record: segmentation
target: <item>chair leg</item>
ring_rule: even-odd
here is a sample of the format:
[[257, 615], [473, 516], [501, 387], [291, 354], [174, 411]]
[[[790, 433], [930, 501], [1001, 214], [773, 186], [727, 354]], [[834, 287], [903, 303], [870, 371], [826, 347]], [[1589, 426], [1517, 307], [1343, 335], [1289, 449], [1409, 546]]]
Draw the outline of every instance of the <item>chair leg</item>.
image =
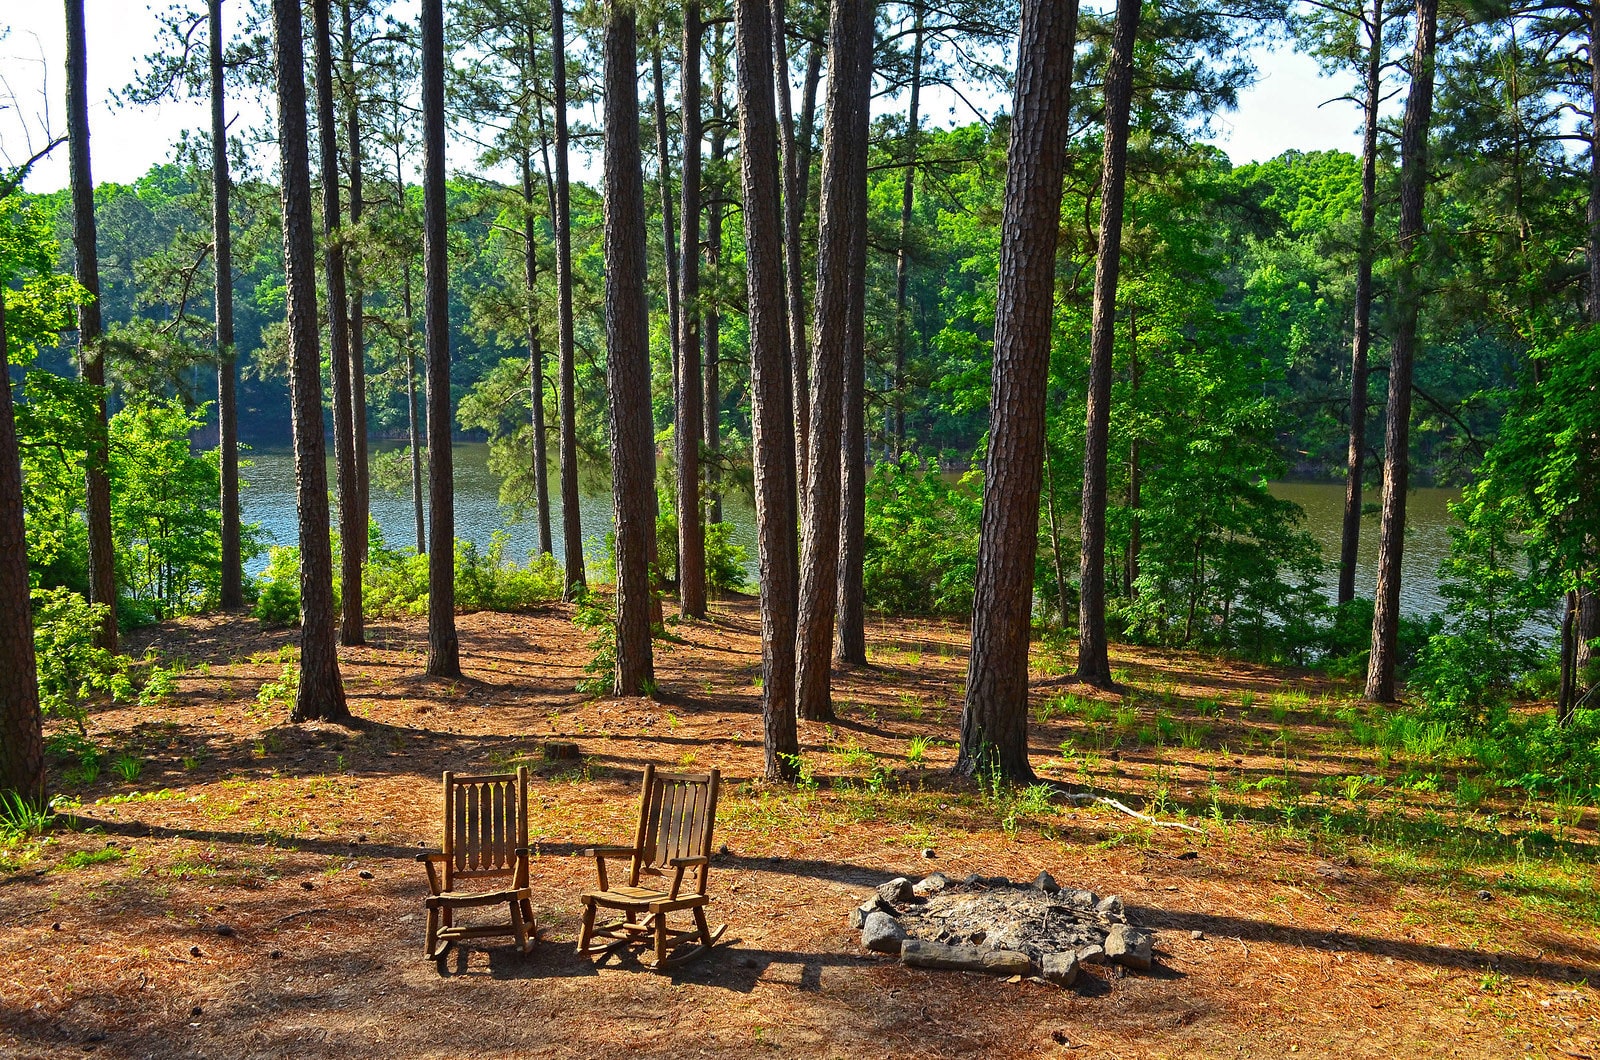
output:
[[586, 902], [580, 934], [580, 938], [577, 949], [580, 954], [584, 954], [588, 952], [589, 945], [593, 935], [596, 907], [593, 902]]
[[667, 921], [665, 913], [655, 913], [654, 918], [654, 935], [656, 964], [660, 966], [664, 965], [667, 955]]
[[527, 932], [521, 909], [521, 903], [518, 899], [508, 903], [510, 911], [512, 931], [517, 941], [519, 951], [525, 955], [529, 949]]
[[713, 945], [713, 939], [708, 924], [704, 907], [698, 905], [692, 909], [695, 922], [704, 947], [709, 948]]
[[521, 902], [523, 917], [529, 934], [530, 948], [538, 942], [538, 934], [537, 923], [530, 900], [525, 899]]
[[427, 913], [427, 927], [425, 943], [425, 957], [430, 960], [435, 958], [440, 916], [438, 908], [428, 908]]

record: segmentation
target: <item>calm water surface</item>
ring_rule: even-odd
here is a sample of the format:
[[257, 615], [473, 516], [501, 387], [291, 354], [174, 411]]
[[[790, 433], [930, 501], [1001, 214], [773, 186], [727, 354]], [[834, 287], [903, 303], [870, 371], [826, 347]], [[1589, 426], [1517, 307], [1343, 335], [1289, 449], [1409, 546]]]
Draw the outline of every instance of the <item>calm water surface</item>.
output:
[[[499, 505], [499, 478], [489, 470], [486, 443], [456, 443], [453, 448], [456, 536], [486, 546], [497, 529], [510, 533], [510, 554], [521, 561], [537, 549], [537, 521], [512, 522], [509, 512]], [[291, 545], [298, 542], [293, 456], [289, 451], [257, 451], [247, 454], [254, 466], [240, 472], [247, 485], [240, 493], [245, 522], [260, 523], [268, 544]], [[415, 545], [415, 512], [409, 491], [400, 496], [373, 489], [370, 511], [391, 547], [402, 548]], [[615, 526], [610, 492], [597, 491], [581, 492], [579, 507], [585, 553], [592, 565], [603, 555], [605, 537]], [[724, 519], [734, 525], [733, 541], [748, 550], [750, 575], [754, 579], [757, 559], [753, 509], [746, 498], [735, 494], [724, 499]], [[553, 470], [551, 480], [552, 536], [557, 556], [564, 548], [559, 502], [559, 483]], [[335, 486], [334, 469], [330, 458], [328, 470], [330, 490]], [[264, 556], [251, 566], [254, 574], [266, 566]]]
[[[1457, 489], [1415, 489], [1408, 499], [1408, 526], [1402, 576], [1402, 608], [1407, 615], [1424, 616], [1443, 611], [1448, 603], [1438, 595], [1438, 565], [1448, 555], [1452, 517], [1445, 506], [1460, 497]], [[510, 534], [513, 555], [520, 559], [532, 553], [538, 542], [534, 521], [513, 522], [498, 501], [499, 479], [488, 468], [488, 446], [481, 443], [457, 443], [454, 447], [457, 536], [487, 546], [493, 532], [502, 528]], [[297, 536], [292, 453], [269, 449], [248, 454], [254, 465], [242, 473], [247, 484], [242, 493], [245, 520], [260, 524], [270, 544], [294, 544]], [[1325, 565], [1324, 585], [1331, 599], [1335, 589], [1343, 506], [1343, 486], [1336, 483], [1277, 483], [1271, 488], [1276, 496], [1296, 502], [1306, 511], [1305, 528], [1322, 547]], [[391, 547], [405, 547], [414, 543], [414, 516], [410, 497], [374, 491], [371, 510]], [[604, 536], [614, 528], [610, 493], [592, 489], [579, 496], [585, 551], [592, 563], [602, 554]], [[734, 493], [724, 500], [724, 518], [734, 526], [733, 539], [748, 551], [747, 570], [754, 581], [757, 557], [753, 510], [747, 498]], [[1357, 579], [1357, 593], [1372, 594], [1376, 585], [1377, 517], [1364, 519]], [[552, 528], [558, 556], [563, 547], [556, 482], [552, 481]], [[1366, 500], [1375, 505], [1381, 498], [1373, 492]], [[253, 573], [264, 567], [264, 558], [253, 565]], [[329, 483], [334, 482], [330, 460]]]

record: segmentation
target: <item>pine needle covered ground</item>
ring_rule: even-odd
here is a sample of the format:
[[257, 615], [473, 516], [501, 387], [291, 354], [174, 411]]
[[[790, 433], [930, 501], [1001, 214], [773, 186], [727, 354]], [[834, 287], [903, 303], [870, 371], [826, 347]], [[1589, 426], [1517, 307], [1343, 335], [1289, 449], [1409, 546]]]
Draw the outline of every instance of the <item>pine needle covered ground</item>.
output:
[[[426, 635], [421, 624], [376, 623], [369, 647], [342, 651], [354, 726], [289, 726], [282, 682], [295, 635], [236, 618], [189, 619], [148, 633], [168, 694], [91, 712], [85, 737], [54, 733], [56, 789], [77, 798], [42, 836], [14, 835], [0, 846], [0, 1054], [20, 1056], [551, 1056], [646, 1055], [971, 1056], [1600, 1056], [1600, 899], [1595, 808], [1512, 797], [1485, 779], [1450, 739], [1355, 706], [1356, 690], [1310, 675], [1177, 653], [1113, 651], [1128, 697], [1088, 694], [1065, 683], [1069, 659], [1037, 645], [1033, 761], [1039, 775], [1200, 829], [1155, 828], [1112, 810], [1052, 802], [1048, 788], [989, 791], [950, 778], [965, 662], [964, 627], [901, 620], [870, 629], [872, 668], [835, 675], [836, 724], [801, 724], [807, 769], [797, 789], [761, 784], [758, 617], [751, 602], [732, 599], [657, 644], [657, 700], [590, 699], [573, 691], [592, 652], [568, 610], [461, 616], [463, 682], [420, 679]], [[1054, 877], [1125, 899], [1136, 922], [1157, 929], [1157, 972], [1121, 977], [1100, 969], [1075, 990], [914, 970], [862, 954], [846, 915], [883, 878], [935, 871]], [[711, 908], [733, 942], [672, 976], [576, 958], [577, 893], [592, 883], [582, 846], [628, 840], [643, 763], [725, 770]], [[534, 899], [544, 943], [526, 960], [500, 944], [455, 951], [439, 966], [422, 958], [424, 876], [411, 856], [438, 843], [438, 773], [521, 765], [533, 767]], [[576, 741], [580, 760], [544, 760], [548, 739]]]

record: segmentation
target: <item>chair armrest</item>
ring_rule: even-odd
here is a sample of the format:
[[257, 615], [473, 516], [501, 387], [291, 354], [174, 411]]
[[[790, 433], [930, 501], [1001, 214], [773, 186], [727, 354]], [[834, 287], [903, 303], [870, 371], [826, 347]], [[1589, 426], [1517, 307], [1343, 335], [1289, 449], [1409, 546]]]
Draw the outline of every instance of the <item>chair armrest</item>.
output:
[[595, 857], [599, 887], [600, 891], [607, 891], [609, 887], [606, 865], [606, 857], [633, 857], [638, 855], [638, 849], [634, 847], [612, 845], [587, 848], [584, 852], [585, 856]]
[[710, 860], [709, 856], [696, 856], [670, 859], [668, 863], [674, 871], [669, 893], [670, 899], [676, 900], [678, 896], [686, 870], [692, 867], [699, 867], [701, 871], [701, 887], [704, 891], [705, 871], [709, 868]]
[[426, 869], [431, 893], [437, 895], [441, 893], [443, 888], [439, 873], [435, 866], [448, 864], [449, 860], [443, 853], [418, 853], [413, 860], [423, 864]]

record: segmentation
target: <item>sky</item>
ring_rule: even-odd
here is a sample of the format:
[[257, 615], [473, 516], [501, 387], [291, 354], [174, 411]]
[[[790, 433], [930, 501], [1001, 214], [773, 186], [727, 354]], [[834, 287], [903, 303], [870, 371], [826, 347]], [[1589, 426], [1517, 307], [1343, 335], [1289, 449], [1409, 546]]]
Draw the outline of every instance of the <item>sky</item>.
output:
[[[156, 47], [156, 16], [143, 0], [86, 0], [92, 167], [96, 181], [131, 182], [157, 163], [166, 161], [183, 130], [207, 128], [210, 114], [204, 100], [172, 101], [148, 108], [117, 104], [115, 97], [145, 69], [144, 56]], [[1238, 111], [1216, 116], [1212, 138], [1236, 163], [1265, 160], [1291, 148], [1306, 150], [1339, 149], [1359, 153], [1359, 111], [1347, 102], [1326, 102], [1347, 92], [1350, 85], [1321, 76], [1312, 60], [1286, 49], [1256, 52], [1257, 82], [1241, 92]], [[0, 21], [0, 164], [8, 166], [24, 161], [52, 137], [65, 132], [63, 16], [59, 5], [35, 0], [13, 0]], [[51, 191], [67, 183], [67, 152], [63, 146], [35, 169], [26, 186], [31, 191]], [[970, 112], [931, 101], [924, 108], [932, 123], [970, 120]], [[260, 106], [247, 104], [240, 120], [250, 124], [261, 118]], [[465, 147], [452, 150], [452, 165], [466, 166], [471, 160]], [[575, 158], [575, 177], [587, 180], [593, 167]], [[165, 10], [167, 0], [158, 0], [157, 10]]]

